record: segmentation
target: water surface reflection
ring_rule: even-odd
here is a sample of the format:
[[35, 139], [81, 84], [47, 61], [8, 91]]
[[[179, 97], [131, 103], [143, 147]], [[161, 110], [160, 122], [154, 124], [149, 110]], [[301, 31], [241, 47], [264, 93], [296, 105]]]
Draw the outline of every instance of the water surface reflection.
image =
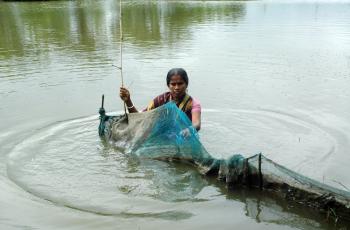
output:
[[[25, 56], [33, 52], [38, 56], [44, 57], [54, 49], [70, 51], [89, 52], [100, 49], [108, 50], [112, 44], [116, 50], [119, 40], [119, 2], [110, 0], [108, 1], [84, 1], [27, 3], [1, 3], [0, 13], [0, 31], [2, 35], [0, 39], [0, 53], [3, 57], [18, 56]], [[147, 49], [152, 49], [152, 45], [159, 46], [165, 45], [170, 46], [179, 45], [193, 36], [193, 26], [202, 26], [209, 22], [228, 22], [233, 23], [244, 15], [244, 5], [224, 2], [220, 4], [190, 2], [154, 1], [139, 2], [131, 1], [123, 1], [123, 28], [126, 40], [125, 42], [135, 44]]]

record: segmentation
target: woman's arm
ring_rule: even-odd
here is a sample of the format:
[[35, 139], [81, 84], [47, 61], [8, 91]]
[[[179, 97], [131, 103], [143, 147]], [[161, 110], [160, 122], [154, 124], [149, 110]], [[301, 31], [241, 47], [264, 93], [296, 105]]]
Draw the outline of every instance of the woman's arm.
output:
[[192, 117], [192, 126], [198, 131], [200, 130], [201, 126], [201, 107], [200, 103], [197, 99], [193, 98], [192, 105], [192, 111], [191, 109]]
[[123, 87], [120, 87], [120, 98], [124, 101], [129, 112], [130, 113], [137, 113], [138, 111], [131, 100], [130, 94], [129, 90]]
[[201, 126], [201, 112], [192, 112], [192, 126], [198, 131], [200, 130]]

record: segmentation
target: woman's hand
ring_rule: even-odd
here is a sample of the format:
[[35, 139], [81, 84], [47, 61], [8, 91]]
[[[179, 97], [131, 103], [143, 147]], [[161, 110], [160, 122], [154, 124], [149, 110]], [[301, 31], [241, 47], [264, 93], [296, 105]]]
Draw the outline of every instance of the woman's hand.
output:
[[181, 130], [180, 135], [185, 138], [192, 136], [191, 135], [191, 130], [190, 132], [189, 128], [184, 128], [186, 129]]
[[122, 100], [123, 100], [125, 104], [127, 109], [128, 109], [129, 113], [137, 113], [138, 111], [134, 106], [132, 101], [131, 100], [130, 94], [129, 90], [123, 87], [120, 87], [120, 91], [119, 95]]
[[120, 87], [120, 94], [119, 94], [121, 99], [127, 104], [131, 101], [130, 97], [130, 93], [129, 90], [123, 87]]

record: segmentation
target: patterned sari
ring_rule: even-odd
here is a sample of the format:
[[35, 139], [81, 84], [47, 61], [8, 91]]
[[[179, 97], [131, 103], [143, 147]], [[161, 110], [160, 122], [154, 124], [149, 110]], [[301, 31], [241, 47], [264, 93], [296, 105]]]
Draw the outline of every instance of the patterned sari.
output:
[[[166, 92], [158, 96], [151, 101], [145, 111], [148, 111], [156, 108], [171, 101], [173, 101], [170, 92]], [[184, 112], [188, 117], [192, 122], [192, 111], [191, 113], [192, 107], [192, 101], [193, 101], [192, 97], [187, 94], [185, 94], [185, 95], [180, 102], [176, 104], [178, 108]]]

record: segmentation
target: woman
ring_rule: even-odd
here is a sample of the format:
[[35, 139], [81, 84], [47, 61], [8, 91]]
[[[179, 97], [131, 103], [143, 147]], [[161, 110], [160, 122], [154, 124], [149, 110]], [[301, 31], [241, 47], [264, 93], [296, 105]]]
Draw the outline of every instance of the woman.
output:
[[[189, 80], [187, 74], [185, 70], [181, 68], [172, 68], [168, 73], [166, 78], [166, 82], [170, 92], [166, 92], [158, 96], [151, 101], [148, 106], [144, 111], [148, 111], [156, 108], [172, 100], [177, 105], [179, 109], [186, 113], [186, 114], [192, 122], [193, 127], [199, 132], [201, 125], [201, 106], [198, 100], [193, 98], [187, 94], [187, 89]], [[127, 108], [130, 113], [134, 113], [138, 112], [130, 98], [130, 92], [126, 88], [120, 87], [120, 96], [122, 100], [126, 103]]]

